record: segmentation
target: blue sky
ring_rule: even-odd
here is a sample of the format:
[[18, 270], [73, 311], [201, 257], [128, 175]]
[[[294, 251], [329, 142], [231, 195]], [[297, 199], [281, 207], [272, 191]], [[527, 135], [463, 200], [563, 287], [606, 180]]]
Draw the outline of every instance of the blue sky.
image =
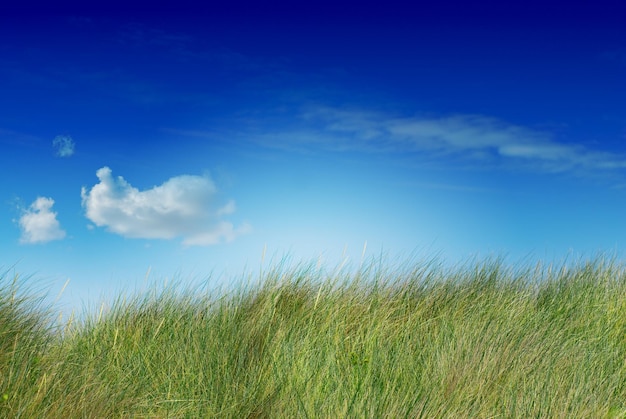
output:
[[289, 254], [294, 261], [318, 259], [332, 266], [345, 258], [358, 263], [367, 242], [366, 254], [441, 256], [452, 263], [495, 254], [511, 258], [551, 260], [606, 251], [623, 256], [626, 243], [626, 12], [619, 2], [594, 2], [593, 6], [551, 6], [461, 5], [377, 8], [365, 2], [358, 7], [317, 4], [302, 8], [226, 7], [183, 12], [154, 8], [149, 14], [88, 11], [5, 15], [0, 23], [0, 163], [4, 173], [0, 181], [0, 266], [46, 280], [56, 292], [70, 278], [61, 303], [74, 307], [143, 283], [147, 270], [155, 278], [181, 277], [199, 281], [210, 275], [215, 284], [259, 268], [265, 247], [267, 260]]

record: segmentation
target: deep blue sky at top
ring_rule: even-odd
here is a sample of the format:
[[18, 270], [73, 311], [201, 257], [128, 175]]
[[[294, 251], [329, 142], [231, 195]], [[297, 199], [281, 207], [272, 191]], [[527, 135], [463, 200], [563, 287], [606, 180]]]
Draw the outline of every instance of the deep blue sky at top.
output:
[[570, 252], [623, 251], [625, 247], [626, 159], [626, 8], [616, 1], [584, 5], [421, 3], [409, 8], [395, 4], [213, 5], [191, 9], [155, 6], [147, 10], [40, 9], [36, 12], [11, 11], [0, 17], [0, 204], [0, 265], [63, 282], [69, 277], [76, 296], [136, 283], [150, 267], [164, 277], [180, 272], [201, 276], [224, 270], [236, 275], [245, 267], [256, 268], [265, 244], [271, 254], [291, 253], [298, 260], [324, 255], [328, 261], [340, 261], [344, 251], [358, 261], [365, 240], [371, 253], [406, 254], [423, 248], [457, 261], [494, 252], [513, 256], [564, 257]]

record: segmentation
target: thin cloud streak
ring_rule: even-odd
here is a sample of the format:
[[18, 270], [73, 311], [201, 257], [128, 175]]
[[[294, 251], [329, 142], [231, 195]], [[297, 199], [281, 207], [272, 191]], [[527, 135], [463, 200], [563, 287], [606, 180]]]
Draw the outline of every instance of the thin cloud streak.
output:
[[40, 144], [40, 140], [38, 137], [31, 135], [18, 132], [11, 130], [0, 128], [0, 144], [14, 145], [21, 146], [35, 147]]
[[437, 159], [456, 158], [482, 165], [504, 166], [544, 172], [599, 171], [621, 170], [626, 168], [626, 157], [613, 153], [593, 150], [577, 144], [568, 144], [557, 142], [552, 133], [528, 128], [482, 115], [456, 115], [445, 117], [394, 117], [381, 112], [332, 108], [328, 107], [309, 108], [299, 115], [302, 125], [286, 132], [266, 133], [254, 137], [255, 141], [267, 147], [304, 152], [326, 151], [335, 152], [395, 153], [414, 153], [417, 158]]

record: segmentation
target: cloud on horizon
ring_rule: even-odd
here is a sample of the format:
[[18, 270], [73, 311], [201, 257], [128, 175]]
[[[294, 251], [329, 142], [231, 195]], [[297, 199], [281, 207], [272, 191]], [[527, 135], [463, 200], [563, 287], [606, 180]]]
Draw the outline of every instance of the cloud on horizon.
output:
[[70, 136], [66, 135], [57, 135], [54, 139], [52, 143], [53, 146], [56, 150], [56, 155], [59, 157], [69, 157], [74, 154], [75, 144], [73, 140]]
[[19, 218], [18, 222], [22, 232], [20, 243], [25, 244], [45, 243], [50, 241], [63, 239], [66, 235], [65, 231], [61, 229], [60, 224], [56, 218], [57, 214], [51, 210], [54, 203], [53, 198], [39, 197], [25, 210], [23, 210], [23, 215]]
[[97, 226], [104, 227], [109, 231], [130, 238], [161, 239], [171, 239], [182, 236], [184, 245], [209, 245], [233, 240], [238, 236], [246, 233], [251, 229], [247, 224], [235, 229], [232, 223], [222, 220], [222, 216], [235, 212], [235, 205], [232, 200], [222, 207], [214, 209], [217, 189], [210, 178], [203, 176], [182, 175], [171, 178], [161, 185], [142, 191], [132, 186], [121, 176], [113, 178], [111, 169], [105, 166], [96, 172], [99, 182], [89, 190], [83, 186], [81, 191], [82, 205], [86, 211], [86, 217]]

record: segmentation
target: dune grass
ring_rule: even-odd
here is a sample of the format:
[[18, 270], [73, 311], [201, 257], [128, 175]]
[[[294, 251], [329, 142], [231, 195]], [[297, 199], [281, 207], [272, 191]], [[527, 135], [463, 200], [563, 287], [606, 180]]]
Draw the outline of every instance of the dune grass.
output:
[[41, 308], [40, 299], [19, 291], [20, 281], [5, 274], [0, 282], [0, 416], [28, 418], [147, 418], [220, 417], [228, 418], [309, 417], [480, 417], [626, 418], [626, 272], [623, 265], [609, 259], [600, 258], [556, 269], [550, 266], [508, 267], [496, 259], [445, 269], [437, 262], [408, 264], [390, 269], [373, 263], [352, 274], [341, 271], [329, 274], [312, 266], [278, 267], [262, 275], [262, 280], [223, 295], [214, 295], [177, 284], [157, 287], [143, 294], [120, 296], [110, 307], [87, 316], [84, 321], [51, 326], [49, 311]]

